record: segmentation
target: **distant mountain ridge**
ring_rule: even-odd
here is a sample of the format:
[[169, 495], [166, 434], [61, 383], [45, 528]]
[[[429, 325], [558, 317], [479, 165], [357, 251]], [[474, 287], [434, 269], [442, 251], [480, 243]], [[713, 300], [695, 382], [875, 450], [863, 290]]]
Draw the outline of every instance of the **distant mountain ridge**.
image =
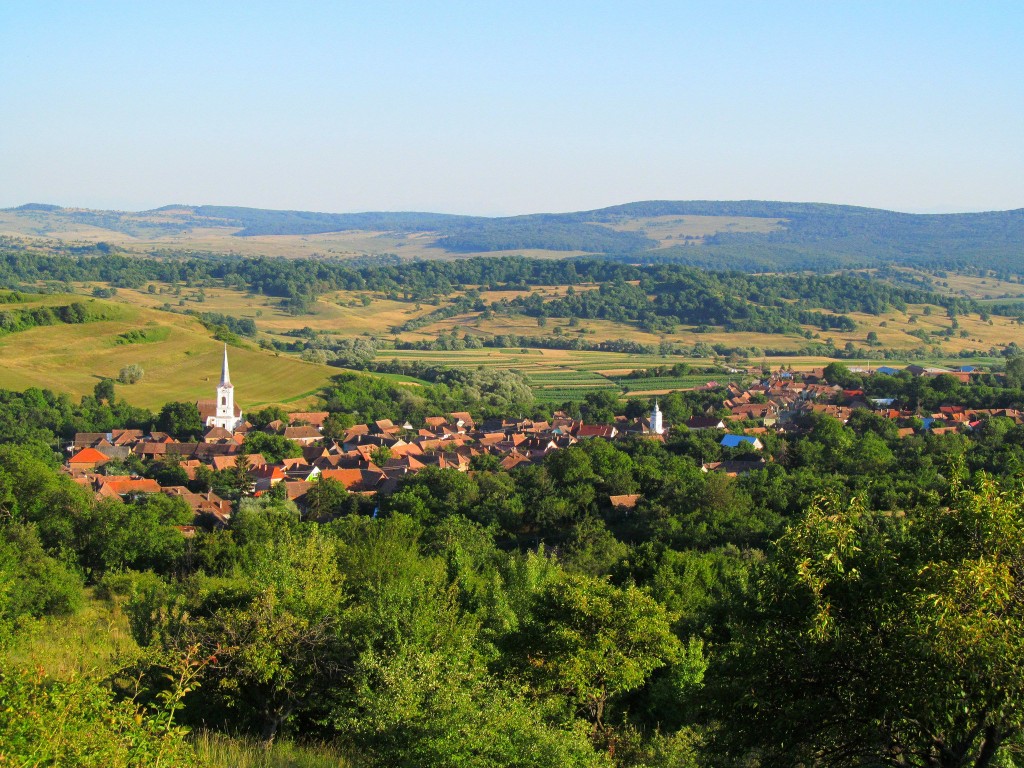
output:
[[429, 246], [454, 255], [514, 251], [582, 252], [641, 261], [677, 261], [698, 266], [747, 270], [782, 269], [818, 269], [885, 264], [938, 267], [976, 266], [1018, 272], [1024, 271], [1024, 209], [956, 214], [913, 214], [845, 205], [746, 200], [742, 201], [643, 201], [578, 212], [489, 217], [423, 212], [334, 213], [206, 205], [173, 205], [142, 212], [95, 211], [34, 203], [4, 210], [2, 214], [39, 225], [31, 232], [42, 235], [59, 222], [85, 225], [136, 237], [161, 235], [185, 237], [196, 228], [232, 228], [231, 237], [300, 236], [350, 232], [388, 233], [430, 236]]

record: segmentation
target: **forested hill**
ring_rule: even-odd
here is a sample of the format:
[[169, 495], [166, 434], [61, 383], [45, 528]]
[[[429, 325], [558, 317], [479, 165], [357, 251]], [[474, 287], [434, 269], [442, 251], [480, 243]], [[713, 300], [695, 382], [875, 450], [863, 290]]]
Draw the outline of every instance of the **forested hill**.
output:
[[541, 250], [557, 253], [582, 252], [638, 261], [676, 261], [697, 266], [746, 270], [815, 269], [896, 264], [934, 268], [976, 267], [1020, 273], [1024, 268], [1024, 209], [975, 213], [923, 215], [841, 205], [760, 201], [647, 201], [573, 213], [547, 213], [495, 218], [416, 212], [321, 213], [222, 206], [173, 206], [137, 213], [75, 209], [36, 204], [0, 211], [0, 232], [37, 236], [72, 234], [75, 227], [88, 227], [93, 237], [103, 232], [150, 240], [173, 236], [178, 247], [193, 233], [219, 228], [226, 240], [269, 236], [296, 237], [334, 233], [389, 233], [399, 238], [414, 238], [435, 255]]

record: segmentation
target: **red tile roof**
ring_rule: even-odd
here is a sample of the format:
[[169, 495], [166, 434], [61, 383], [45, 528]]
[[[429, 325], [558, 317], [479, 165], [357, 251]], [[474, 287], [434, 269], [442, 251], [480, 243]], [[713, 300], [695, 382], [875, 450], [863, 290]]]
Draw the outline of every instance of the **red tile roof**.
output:
[[93, 448], [84, 448], [68, 460], [68, 464], [93, 464], [110, 461], [110, 457]]

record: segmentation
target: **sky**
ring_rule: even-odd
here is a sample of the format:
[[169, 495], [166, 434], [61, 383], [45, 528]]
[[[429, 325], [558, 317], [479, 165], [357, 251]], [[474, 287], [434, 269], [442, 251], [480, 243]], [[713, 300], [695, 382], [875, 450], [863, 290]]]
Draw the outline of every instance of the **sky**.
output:
[[1023, 208], [1024, 193], [1024, 2], [865, 1], [661, 2], [456, 2], [275, 2], [216, 0], [193, 2], [4, 0], [0, 5], [0, 208], [37, 201], [75, 207], [142, 210], [174, 203], [235, 205], [320, 211], [413, 210], [486, 215], [582, 210], [648, 199], [757, 199], [845, 203], [920, 213]]

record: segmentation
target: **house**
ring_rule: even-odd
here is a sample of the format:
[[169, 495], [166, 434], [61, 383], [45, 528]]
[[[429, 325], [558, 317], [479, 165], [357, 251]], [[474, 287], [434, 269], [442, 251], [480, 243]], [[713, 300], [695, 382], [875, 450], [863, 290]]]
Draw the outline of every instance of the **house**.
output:
[[274, 485], [287, 479], [286, 473], [280, 466], [274, 465], [263, 465], [254, 470], [256, 492], [270, 490]]
[[764, 446], [762, 442], [756, 437], [749, 435], [726, 434], [720, 441], [720, 445], [727, 448], [736, 448], [745, 445], [749, 445], [755, 450], [762, 450]]
[[181, 498], [190, 506], [196, 516], [197, 520], [205, 519], [211, 526], [220, 527], [226, 525], [231, 516], [231, 503], [210, 491], [203, 494], [195, 493], [182, 486], [161, 487], [161, 492], [172, 497]]
[[157, 481], [152, 479], [119, 479], [111, 481], [101, 482], [97, 491], [97, 497], [133, 497], [144, 494], [153, 494], [161, 492], [161, 488]]
[[111, 442], [115, 446], [130, 446], [143, 439], [144, 434], [142, 430], [130, 429], [122, 429], [118, 430], [113, 430], [110, 435]]
[[326, 411], [320, 411], [318, 412], [294, 412], [288, 414], [290, 424], [299, 426], [304, 425], [312, 426], [322, 431], [323, 425], [330, 414]]
[[570, 433], [577, 438], [600, 437], [609, 440], [613, 439], [618, 433], [616, 427], [609, 425], [585, 425], [581, 423]]
[[109, 462], [112, 458], [92, 447], [82, 449], [68, 460], [69, 467], [73, 470], [91, 470]]
[[349, 492], [362, 492], [375, 491], [377, 486], [385, 477], [384, 472], [359, 469], [334, 469], [321, 471], [320, 480], [329, 479], [338, 482]]
[[523, 465], [529, 465], [532, 461], [527, 457], [515, 451], [506, 456], [500, 463], [500, 465], [504, 470], [509, 471]]
[[725, 474], [729, 476], [734, 477], [765, 468], [767, 464], [763, 459], [757, 459], [755, 460], [734, 460], [718, 462], [710, 462], [702, 465], [701, 471], [706, 473], [711, 472], [715, 472]]
[[390, 419], [382, 419], [374, 422], [371, 431], [376, 434], [385, 435], [394, 435], [402, 431], [402, 427], [394, 424]]
[[206, 432], [203, 437], [203, 442], [210, 444], [223, 443], [233, 440], [233, 434], [224, 428], [217, 426], [211, 426]]
[[457, 428], [471, 430], [475, 427], [472, 416], [467, 412], [453, 412], [448, 415]]
[[[212, 456], [210, 462], [212, 468], [218, 471], [235, 468], [237, 465], [239, 454], [234, 455]], [[250, 454], [247, 458], [247, 470], [252, 471], [266, 464], [265, 459], [262, 454]]]
[[726, 423], [721, 419], [717, 417], [701, 417], [695, 416], [687, 420], [686, 424], [687, 428], [691, 430], [713, 429], [726, 430]]
[[322, 435], [316, 427], [310, 426], [298, 426], [294, 427], [286, 427], [284, 431], [284, 437], [302, 445], [309, 445], [321, 439]]
[[629, 494], [625, 495], [615, 495], [609, 496], [609, 500], [613, 508], [619, 511], [627, 512], [634, 509], [642, 496], [641, 494]]
[[111, 433], [104, 433], [78, 432], [75, 435], [69, 450], [76, 451], [88, 447], [94, 448], [103, 443], [107, 445], [112, 445], [113, 438]]

